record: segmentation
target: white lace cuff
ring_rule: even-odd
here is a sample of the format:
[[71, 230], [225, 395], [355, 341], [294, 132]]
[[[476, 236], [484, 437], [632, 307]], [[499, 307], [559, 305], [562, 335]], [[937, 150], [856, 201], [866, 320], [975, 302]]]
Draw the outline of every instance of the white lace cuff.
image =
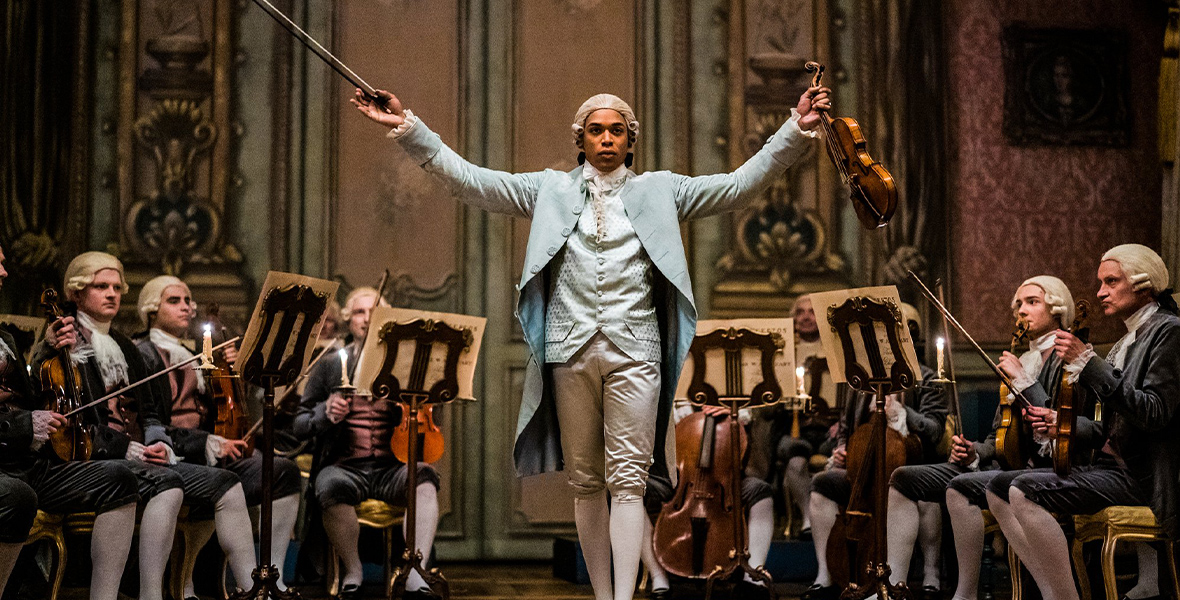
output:
[[206, 437], [205, 452], [206, 464], [210, 466], [216, 466], [224, 444], [227, 440], [220, 436], [211, 434]]
[[908, 436], [907, 412], [904, 406], [899, 402], [887, 403], [886, 413], [889, 427], [901, 434], [903, 438]]
[[132, 460], [140, 462], [144, 462], [144, 454], [145, 446], [139, 442], [131, 441], [125, 455], [125, 459]]
[[802, 130], [798, 123], [801, 117], [796, 108], [791, 108], [788, 122], [794, 122], [796, 127], [798, 128], [803, 135], [812, 138], [819, 138], [820, 136], [818, 127], [810, 131]]
[[1036, 383], [1036, 380], [1023, 371], [1022, 371], [1012, 378], [1013, 387], [1015, 392], [1022, 392]]
[[1081, 373], [1090, 360], [1097, 356], [1093, 349], [1092, 345], [1087, 344], [1087, 349], [1081, 353], [1078, 357], [1062, 368], [1068, 373], [1067, 380], [1071, 385], [1077, 383]]
[[738, 414], [738, 420], [741, 425], [746, 426], [750, 423], [752, 419], [752, 415], [750, 409], [739, 409]]
[[405, 117], [402, 123], [395, 127], [389, 132], [388, 137], [395, 139], [399, 138], [407, 132], [418, 122], [418, 118], [408, 109], [403, 110]]
[[978, 471], [981, 463], [981, 457], [977, 454], [975, 458], [966, 468], [973, 472]]

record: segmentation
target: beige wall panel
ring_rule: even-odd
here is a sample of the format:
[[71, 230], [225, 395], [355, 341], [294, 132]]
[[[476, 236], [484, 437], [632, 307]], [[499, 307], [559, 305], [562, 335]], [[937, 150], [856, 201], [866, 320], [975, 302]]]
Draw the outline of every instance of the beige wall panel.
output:
[[[338, 120], [337, 173], [334, 273], [342, 273], [352, 284], [376, 285], [383, 268], [389, 267], [394, 275], [409, 274], [418, 287], [438, 288], [449, 274], [455, 273], [459, 259], [456, 253], [460, 236], [457, 203], [385, 136], [385, 130], [356, 113], [347, 102], [354, 89], [340, 79], [337, 93], [341, 103]], [[450, 146], [459, 147], [458, 2], [417, 2], [395, 0], [380, 2], [343, 2], [336, 4], [339, 57], [372, 85], [392, 91]]]

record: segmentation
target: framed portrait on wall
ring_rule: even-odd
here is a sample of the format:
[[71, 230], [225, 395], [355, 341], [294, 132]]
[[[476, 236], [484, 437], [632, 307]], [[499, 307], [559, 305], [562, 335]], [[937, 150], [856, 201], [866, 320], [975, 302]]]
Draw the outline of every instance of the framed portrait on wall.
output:
[[1033, 28], [1022, 25], [1011, 25], [1004, 28], [1002, 42], [1005, 77], [1005, 94], [1003, 128], [1006, 139], [1013, 145], [1083, 145], [1126, 146], [1130, 139], [1130, 121], [1128, 108], [1127, 41], [1125, 32], [1107, 29], [1089, 30]]

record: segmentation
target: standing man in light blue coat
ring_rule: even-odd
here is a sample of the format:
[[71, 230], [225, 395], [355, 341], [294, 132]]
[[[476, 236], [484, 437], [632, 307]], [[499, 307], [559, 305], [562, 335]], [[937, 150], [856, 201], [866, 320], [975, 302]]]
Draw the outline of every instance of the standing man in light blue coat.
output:
[[[531, 352], [513, 456], [519, 476], [564, 469], [576, 491], [575, 520], [596, 600], [630, 600], [639, 563], [644, 514], [642, 499], [649, 467], [675, 480], [675, 443], [672, 424], [672, 398], [682, 366], [694, 336], [697, 316], [679, 226], [680, 222], [744, 208], [808, 149], [821, 115], [815, 109], [830, 109], [829, 89], [812, 87], [802, 95], [791, 117], [757, 154], [731, 174], [691, 177], [661, 171], [637, 175], [628, 169], [640, 125], [630, 107], [618, 97], [603, 93], [588, 99], [577, 112], [572, 126], [582, 165], [567, 173], [551, 170], [516, 175], [472, 165], [448, 147], [393, 95], [381, 90], [384, 107], [371, 102], [358, 90], [352, 102], [365, 116], [393, 130], [388, 134], [423, 168], [440, 179], [462, 202], [491, 211], [532, 220], [516, 310]], [[611, 568], [612, 549], [616, 584], [612, 592]]]

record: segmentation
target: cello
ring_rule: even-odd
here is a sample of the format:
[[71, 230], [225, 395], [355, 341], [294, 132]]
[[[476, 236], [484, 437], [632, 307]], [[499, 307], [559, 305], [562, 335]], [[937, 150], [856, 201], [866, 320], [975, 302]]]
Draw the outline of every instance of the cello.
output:
[[[1010, 390], [1006, 382], [1002, 382], [999, 387], [1000, 401], [1000, 423], [996, 430], [996, 459], [1004, 470], [1011, 470], [1023, 468], [1029, 459], [1025, 450], [1024, 434], [1020, 416], [1014, 409], [1014, 401], [1010, 399]], [[1020, 344], [1028, 342], [1028, 325], [1024, 319], [1018, 317], [1015, 329], [1012, 335], [1009, 352], [1015, 354], [1017, 348]]]
[[[83, 406], [83, 379], [67, 348], [62, 347], [58, 356], [44, 361], [39, 369], [39, 380], [46, 399], [45, 409], [66, 416], [66, 424], [50, 434], [50, 441], [54, 454], [63, 461], [89, 461], [93, 448], [93, 441], [89, 427], [83, 424], [81, 414], [69, 415]], [[57, 291], [47, 288], [41, 295], [41, 305], [46, 310], [47, 321], [51, 323], [64, 316], [58, 302]]]
[[[886, 225], [892, 217], [897, 207], [898, 197], [896, 186], [892, 176], [880, 162], [874, 160], [867, 151], [867, 141], [859, 125], [854, 119], [846, 117], [833, 118], [827, 110], [818, 109], [828, 154], [845, 184], [849, 187], [851, 200], [858, 219], [864, 228], [871, 231]], [[814, 60], [805, 64], [806, 71], [814, 73], [811, 87], [818, 87], [825, 67]]]

